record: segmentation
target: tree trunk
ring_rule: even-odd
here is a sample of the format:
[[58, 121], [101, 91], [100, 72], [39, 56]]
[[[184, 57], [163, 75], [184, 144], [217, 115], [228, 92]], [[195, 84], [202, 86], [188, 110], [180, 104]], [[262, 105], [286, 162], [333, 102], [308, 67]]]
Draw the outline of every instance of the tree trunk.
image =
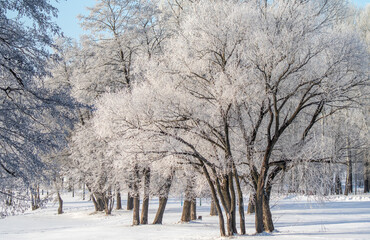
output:
[[140, 198], [138, 193], [136, 194], [135, 195], [133, 199], [133, 225], [139, 225], [140, 223], [140, 214], [139, 216], [140, 210], [139, 212], [140, 204]]
[[255, 194], [252, 194], [251, 192], [249, 199], [248, 207], [247, 212], [247, 214], [250, 214], [255, 213], [255, 198], [256, 198]]
[[232, 208], [229, 185], [229, 180], [228, 176], [223, 176], [223, 177], [222, 181], [220, 185], [220, 189], [221, 191], [219, 193], [221, 200], [223, 206], [226, 214], [226, 225], [228, 236], [233, 236], [234, 234], [233, 218], [232, 213]]
[[240, 225], [241, 235], [245, 235], [246, 234], [245, 223], [244, 207], [244, 203], [243, 196], [240, 184], [239, 177], [235, 166], [233, 163], [233, 168], [235, 180], [236, 185], [237, 189], [238, 197], [239, 215], [240, 219]]
[[141, 220], [141, 224], [148, 224], [148, 217], [149, 199], [150, 181], [150, 170], [149, 168], [144, 171], [144, 195], [142, 205]]
[[210, 216], [217, 216], [218, 215], [217, 211], [213, 197], [212, 196], [210, 211]]
[[274, 229], [273, 220], [272, 222], [272, 217], [270, 209], [269, 198], [270, 200], [270, 194], [267, 193], [263, 195], [263, 218], [264, 230], [267, 232], [272, 232]]
[[85, 200], [85, 183], [83, 183], [83, 193], [82, 200]]
[[116, 209], [118, 210], [122, 209], [121, 196], [120, 190], [118, 189], [116, 193]]
[[153, 224], [162, 224], [162, 223], [164, 212], [166, 205], [167, 201], [167, 197], [160, 197], [159, 200], [159, 205], [155, 218], [153, 222]]
[[352, 163], [350, 147], [349, 143], [349, 139], [347, 137], [347, 171], [346, 180], [345, 193], [343, 194], [347, 195], [353, 192], [353, 185], [352, 168]]
[[127, 197], [127, 210], [132, 210], [133, 208], [133, 197], [132, 197], [130, 192], [128, 192]]
[[191, 200], [190, 213], [190, 218], [191, 220], [195, 220], [197, 219], [196, 208], [196, 198], [194, 198]]
[[339, 175], [339, 174], [338, 172], [335, 176], [335, 194], [338, 194], [336, 195], [342, 194], [342, 190], [341, 181]]
[[[206, 178], [211, 190], [212, 195], [212, 199], [214, 202], [215, 206], [217, 210], [217, 213], [219, 217], [219, 224], [221, 237], [222, 237], [226, 236], [224, 220], [223, 214], [221, 208], [220, 203], [217, 197], [217, 193], [213, 182], [212, 181], [206, 166], [203, 163], [202, 166], [203, 172]], [[220, 187], [216, 178], [216, 182], [217, 190], [220, 194]]]
[[92, 197], [93, 202], [95, 207], [95, 211], [104, 211], [105, 207], [104, 201], [103, 199], [103, 195], [102, 193], [94, 192], [91, 197]]
[[57, 196], [59, 205], [58, 210], [58, 214], [62, 214], [63, 212], [63, 201], [60, 195], [59, 191], [57, 191]]
[[189, 200], [184, 200], [183, 209], [182, 211], [181, 222], [190, 222], [191, 218], [190, 217], [191, 205], [191, 201]]
[[102, 194], [103, 195], [104, 207], [104, 208], [106, 215], [110, 215], [113, 209], [114, 205], [114, 197], [112, 196], [111, 187], [109, 187], [108, 191]]
[[364, 161], [364, 193], [369, 193], [370, 170], [370, 162], [369, 164], [370, 159], [369, 158], [370, 156], [368, 148], [367, 150], [364, 150], [363, 163]]
[[231, 223], [232, 225], [232, 229], [233, 233], [231, 234], [237, 234], [236, 219], [236, 197], [235, 190], [233, 182], [233, 174], [234, 173], [230, 172], [228, 177], [229, 179], [228, 184], [229, 182], [230, 200], [230, 212], [232, 219]]
[[256, 231], [257, 233], [261, 233], [264, 231], [263, 216], [263, 191], [262, 187], [258, 186], [257, 187], [255, 203], [255, 225]]
[[159, 198], [159, 205], [153, 224], [162, 224], [163, 217], [165, 209], [167, 203], [168, 197], [172, 183], [173, 177], [175, 173], [174, 170], [167, 178], [160, 194], [161, 195]]

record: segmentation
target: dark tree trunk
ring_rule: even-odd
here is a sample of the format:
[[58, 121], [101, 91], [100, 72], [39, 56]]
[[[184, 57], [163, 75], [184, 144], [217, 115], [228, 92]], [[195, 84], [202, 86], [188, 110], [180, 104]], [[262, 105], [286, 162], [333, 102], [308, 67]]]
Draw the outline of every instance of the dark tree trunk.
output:
[[190, 215], [191, 207], [191, 201], [189, 200], [185, 200], [183, 204], [183, 207], [181, 219], [182, 222], [190, 222], [191, 218], [190, 217], [191, 213]]
[[342, 194], [342, 190], [341, 181], [339, 175], [339, 174], [338, 172], [335, 176], [335, 194], [338, 194], [336, 195]]
[[228, 177], [229, 179], [228, 184], [229, 182], [230, 200], [230, 212], [232, 219], [232, 223], [231, 221], [233, 234], [237, 234], [236, 219], [236, 197], [235, 190], [233, 182], [233, 174], [234, 173], [230, 172]]
[[[212, 199], [216, 208], [218, 216], [219, 216], [219, 221], [220, 233], [222, 237], [226, 236], [224, 220], [223, 214], [221, 208], [219, 201], [217, 197], [217, 193], [213, 182], [212, 181], [209, 173], [205, 165], [203, 164], [202, 168], [205, 176], [210, 187], [212, 195]], [[220, 193], [220, 187], [216, 180], [217, 191]]]
[[110, 186], [108, 190], [106, 193], [103, 193], [104, 207], [104, 208], [106, 215], [110, 215], [113, 209], [114, 205], [114, 198], [111, 191], [111, 190]]
[[255, 203], [255, 225], [256, 231], [257, 233], [261, 233], [264, 231], [263, 216], [263, 190], [261, 186], [257, 186], [256, 196]]
[[196, 198], [194, 198], [191, 200], [190, 213], [190, 218], [191, 220], [195, 220], [197, 219], [196, 208]]
[[233, 236], [234, 234], [233, 219], [232, 212], [231, 207], [232, 209], [230, 193], [229, 188], [229, 180], [228, 176], [224, 176], [221, 183], [220, 188], [221, 192], [219, 193], [223, 207], [224, 207], [226, 215], [226, 225], [228, 236]]
[[210, 216], [216, 216], [218, 215], [215, 203], [213, 198], [212, 196], [210, 211]]
[[[345, 193], [343, 194], [347, 195], [353, 192], [353, 185], [352, 168], [352, 162], [350, 149], [347, 150], [348, 157], [347, 155], [347, 173], [346, 178]], [[348, 149], [349, 148], [349, 143], [347, 145]], [[347, 142], [349, 142], [349, 141], [347, 138]]]
[[63, 212], [63, 201], [60, 195], [59, 191], [57, 191], [58, 204], [59, 204], [58, 210], [58, 214], [62, 214]]
[[270, 209], [269, 198], [270, 198], [270, 194], [266, 193], [263, 197], [263, 218], [264, 230], [267, 232], [272, 232], [274, 229], [273, 220], [272, 222], [272, 217]]
[[121, 196], [120, 190], [118, 189], [116, 193], [116, 209], [118, 210], [122, 209]]
[[240, 225], [241, 235], [245, 235], [246, 234], [245, 223], [244, 207], [244, 203], [243, 196], [240, 184], [239, 178], [235, 165], [233, 165], [233, 169], [234, 173], [235, 181], [237, 189], [238, 197], [239, 214], [240, 220]]
[[92, 197], [93, 202], [95, 207], [95, 211], [103, 211], [105, 210], [105, 206], [103, 196], [103, 194], [101, 193], [94, 192], [91, 197]]
[[159, 205], [153, 224], [162, 224], [163, 217], [165, 209], [167, 203], [168, 197], [172, 183], [173, 177], [175, 173], [174, 170], [166, 180], [164, 185], [161, 190], [159, 200]]
[[159, 205], [155, 218], [153, 222], [153, 224], [162, 224], [162, 223], [164, 212], [166, 205], [167, 201], [167, 197], [160, 197], [159, 200]]
[[141, 224], [148, 224], [148, 217], [149, 199], [150, 180], [150, 170], [149, 168], [144, 171], [144, 195], [142, 205], [141, 220]]
[[135, 195], [133, 199], [133, 225], [139, 225], [140, 223], [140, 198], [138, 193], [136, 194]]
[[37, 185], [35, 189], [33, 188], [29, 189], [31, 190], [31, 204], [32, 210], [36, 210], [36, 209], [40, 208], [40, 199], [38, 187]]
[[127, 210], [132, 210], [133, 208], [133, 197], [132, 197], [130, 192], [128, 192], [127, 197]]
[[83, 194], [82, 198], [84, 198], [81, 200], [85, 200], [85, 183], [83, 183]]
[[369, 193], [370, 188], [369, 190], [370, 172], [370, 165], [369, 160], [370, 162], [369, 155], [370, 155], [369, 152], [370, 150], [366, 149], [368, 150], [364, 150], [363, 163], [364, 161], [364, 193]]
[[252, 194], [251, 192], [249, 199], [248, 207], [247, 212], [247, 214], [250, 214], [255, 213], [255, 198], [256, 198], [255, 194]]
[[11, 190], [8, 190], [8, 194], [6, 198], [6, 205], [11, 206], [13, 203], [13, 194]]

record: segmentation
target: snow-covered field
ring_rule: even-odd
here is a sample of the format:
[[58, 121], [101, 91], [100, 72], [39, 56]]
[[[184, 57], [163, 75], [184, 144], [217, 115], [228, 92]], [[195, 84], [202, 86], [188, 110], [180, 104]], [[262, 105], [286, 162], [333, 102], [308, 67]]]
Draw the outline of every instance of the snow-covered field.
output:
[[[83, 201], [78, 196], [73, 198], [68, 195], [64, 195], [64, 214], [56, 215], [57, 204], [49, 203], [47, 208], [34, 211], [29, 211], [21, 215], [0, 219], [0, 240], [17, 239], [23, 240], [30, 239], [40, 240], [61, 239], [86, 239], [90, 240], [97, 239], [148, 239], [152, 240], [209, 239], [219, 239], [218, 218], [209, 216], [209, 200], [202, 199], [202, 206], [198, 204], [197, 213], [204, 219], [185, 224], [179, 223], [181, 212], [180, 199], [172, 198], [169, 202], [164, 217], [164, 225], [131, 226], [133, 212], [124, 210], [114, 211], [112, 216], [106, 216], [102, 213], [94, 213], [93, 202]], [[305, 197], [287, 197], [272, 201], [273, 207], [272, 211], [275, 225], [277, 231], [271, 234], [254, 235], [254, 215], [247, 215], [247, 227], [248, 235], [235, 237], [232, 239], [287, 239], [291, 240], [298, 239], [370, 239], [370, 195], [331, 197], [329, 201], [318, 203]], [[151, 221], [154, 217], [158, 202], [155, 198], [151, 200], [149, 216]]]

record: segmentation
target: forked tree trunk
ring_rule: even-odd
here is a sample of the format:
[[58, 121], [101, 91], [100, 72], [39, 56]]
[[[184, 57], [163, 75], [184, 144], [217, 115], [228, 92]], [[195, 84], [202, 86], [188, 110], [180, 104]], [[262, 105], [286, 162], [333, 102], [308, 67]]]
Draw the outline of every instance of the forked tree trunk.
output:
[[62, 214], [63, 212], [63, 201], [60, 195], [59, 190], [57, 190], [57, 195], [59, 207], [58, 208], [58, 214]]
[[149, 199], [150, 180], [150, 170], [149, 168], [144, 171], [144, 195], [142, 205], [141, 220], [141, 224], [148, 224], [148, 217]]
[[110, 186], [107, 192], [103, 193], [104, 207], [104, 208], [106, 215], [110, 215], [113, 209], [114, 205], [114, 198], [111, 191], [111, 187]]
[[94, 192], [91, 197], [93, 201], [95, 209], [95, 211], [104, 211], [105, 207], [103, 196], [103, 194], [101, 193]]
[[196, 198], [194, 198], [191, 200], [190, 213], [190, 218], [191, 220], [195, 220], [197, 219], [196, 208]]
[[[230, 213], [230, 208], [231, 208], [229, 191], [228, 186], [229, 188], [227, 176], [226, 178], [225, 176], [220, 185], [220, 190], [219, 194], [223, 207], [225, 211], [226, 219], [226, 228], [228, 236], [232, 236], [233, 235], [232, 222], [232, 217]], [[214, 174], [216, 177], [215, 173]]]

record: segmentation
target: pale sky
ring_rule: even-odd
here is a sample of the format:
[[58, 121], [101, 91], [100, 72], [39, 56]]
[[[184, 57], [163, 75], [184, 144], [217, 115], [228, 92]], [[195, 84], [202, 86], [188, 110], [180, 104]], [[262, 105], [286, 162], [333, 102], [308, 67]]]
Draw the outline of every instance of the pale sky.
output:
[[[56, 20], [57, 23], [61, 28], [65, 36], [75, 38], [73, 39], [78, 39], [84, 32], [80, 27], [78, 18], [76, 17], [80, 14], [84, 15], [89, 14], [85, 7], [90, 7], [94, 5], [96, 1], [94, 0], [60, 0], [60, 2], [54, 4], [59, 10], [59, 16]], [[370, 3], [370, 0], [352, 0], [356, 6], [360, 7], [364, 7], [365, 5]]]

